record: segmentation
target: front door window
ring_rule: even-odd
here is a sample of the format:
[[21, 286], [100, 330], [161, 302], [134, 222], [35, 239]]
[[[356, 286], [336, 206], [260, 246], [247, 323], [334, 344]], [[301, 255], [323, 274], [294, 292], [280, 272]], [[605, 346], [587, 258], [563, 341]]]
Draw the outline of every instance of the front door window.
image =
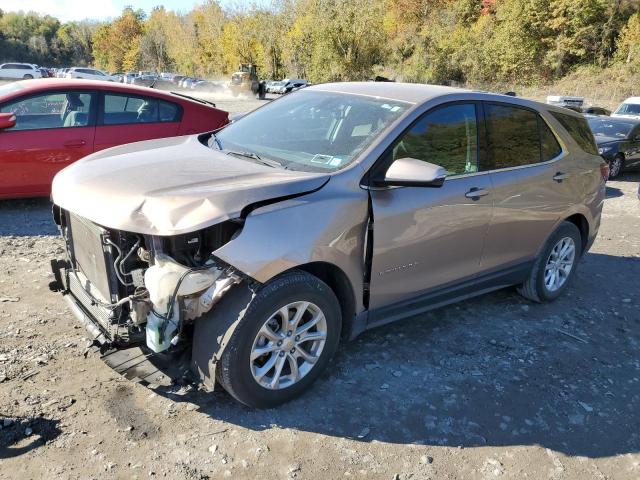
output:
[[10, 131], [62, 128], [85, 127], [90, 124], [90, 116], [92, 96], [90, 93], [72, 92], [56, 92], [33, 96], [8, 103], [0, 107], [0, 113], [13, 113], [16, 117], [16, 124]]

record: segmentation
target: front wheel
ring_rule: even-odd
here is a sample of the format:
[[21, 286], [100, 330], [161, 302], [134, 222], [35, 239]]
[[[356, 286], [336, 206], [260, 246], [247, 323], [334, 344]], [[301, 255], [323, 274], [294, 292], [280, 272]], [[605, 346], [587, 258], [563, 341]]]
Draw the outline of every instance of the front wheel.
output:
[[518, 292], [527, 299], [538, 302], [550, 302], [559, 297], [566, 289], [575, 275], [578, 261], [582, 253], [581, 233], [573, 223], [564, 221], [548, 239], [536, 260], [529, 276], [525, 282], [518, 288]]
[[339, 303], [331, 288], [316, 277], [301, 271], [293, 271], [274, 279], [263, 287], [251, 301], [222, 355], [219, 367], [216, 371], [219, 383], [237, 400], [251, 407], [262, 408], [274, 407], [290, 400], [304, 392], [318, 377], [327, 366], [339, 343], [342, 319]]
[[27, 80], [29, 79], [33, 79], [34, 77], [30, 74], [25, 74], [23, 77], [23, 79]]

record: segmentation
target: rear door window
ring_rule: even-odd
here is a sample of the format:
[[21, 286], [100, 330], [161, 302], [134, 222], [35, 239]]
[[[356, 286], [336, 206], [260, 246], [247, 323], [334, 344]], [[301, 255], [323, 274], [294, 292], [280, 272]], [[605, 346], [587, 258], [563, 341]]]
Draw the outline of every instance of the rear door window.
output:
[[563, 114], [558, 112], [554, 111], [550, 112], [567, 131], [582, 150], [590, 154], [597, 155], [598, 153], [597, 148], [593, 134], [585, 118], [576, 116]]
[[487, 164], [483, 166], [483, 170], [501, 169], [538, 163], [541, 159], [541, 145], [537, 113], [530, 110], [509, 105], [495, 104], [485, 104], [485, 115], [487, 146]]
[[553, 159], [562, 153], [562, 149], [555, 135], [545, 121], [539, 116], [539, 121], [542, 151], [542, 161], [548, 161]]
[[179, 120], [181, 110], [179, 106], [170, 102], [159, 100], [155, 98], [120, 94], [108, 93], [104, 95], [103, 112], [103, 125], [110, 125], [145, 123], [170, 122], [175, 122]]

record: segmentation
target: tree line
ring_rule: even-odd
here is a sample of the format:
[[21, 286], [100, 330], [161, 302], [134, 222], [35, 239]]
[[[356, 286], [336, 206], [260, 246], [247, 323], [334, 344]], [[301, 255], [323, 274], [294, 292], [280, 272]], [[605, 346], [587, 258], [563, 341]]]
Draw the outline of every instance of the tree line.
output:
[[144, 70], [171, 71], [193, 76], [212, 77], [226, 75], [236, 70], [239, 63], [254, 63], [262, 78], [298, 77], [317, 82], [337, 80], [366, 80], [378, 75], [414, 82], [487, 84], [494, 82], [545, 83], [561, 77], [581, 65], [604, 67], [622, 63], [633, 69], [640, 67], [640, 20], [637, 0], [276, 0], [270, 5], [231, 10], [222, 8], [215, 0], [208, 0], [186, 13], [177, 13], [160, 6], [147, 13], [127, 7], [119, 17], [107, 22], [59, 22], [56, 18], [30, 13], [0, 12], [0, 61], [27, 61], [50, 66], [93, 65], [111, 72]]

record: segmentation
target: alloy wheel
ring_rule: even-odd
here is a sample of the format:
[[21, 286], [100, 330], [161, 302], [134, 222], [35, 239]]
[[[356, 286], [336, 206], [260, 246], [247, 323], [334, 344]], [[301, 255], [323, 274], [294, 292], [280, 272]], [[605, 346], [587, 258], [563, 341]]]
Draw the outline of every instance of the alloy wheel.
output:
[[610, 166], [610, 172], [609, 177], [613, 178], [617, 177], [620, 173], [622, 166], [622, 160], [620, 157], [616, 157], [611, 161]]
[[252, 346], [250, 356], [250, 368], [254, 379], [258, 384], [267, 389], [278, 390], [289, 387], [296, 383], [311, 371], [319, 359], [327, 339], [327, 324], [325, 316], [321, 309], [313, 303], [304, 301], [297, 301], [284, 306], [272, 314], [264, 323], [258, 332]]
[[544, 274], [544, 285], [548, 291], [553, 292], [561, 288], [566, 282], [570, 274], [575, 262], [576, 246], [574, 240], [570, 237], [565, 237], [558, 241], [551, 251], [546, 264]]

